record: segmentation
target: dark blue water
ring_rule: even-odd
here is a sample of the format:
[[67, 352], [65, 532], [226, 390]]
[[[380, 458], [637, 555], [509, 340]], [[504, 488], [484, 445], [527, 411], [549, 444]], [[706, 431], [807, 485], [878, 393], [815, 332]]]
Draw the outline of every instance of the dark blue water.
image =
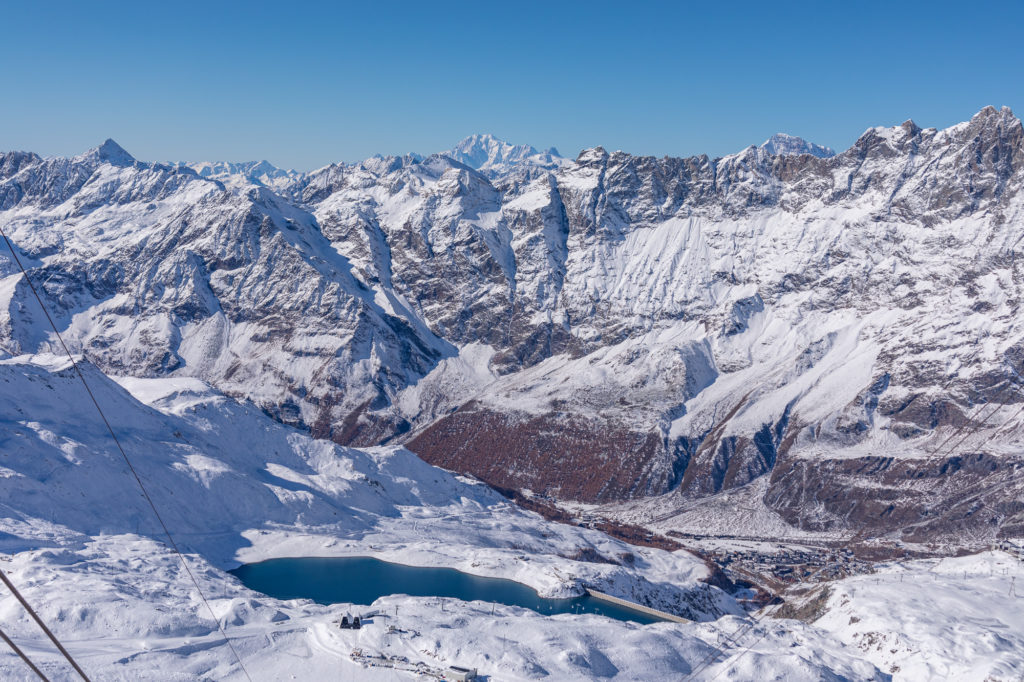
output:
[[244, 565], [230, 572], [249, 588], [279, 599], [306, 598], [322, 604], [348, 603], [369, 605], [381, 597], [396, 594], [455, 598], [467, 601], [477, 600], [527, 608], [542, 614], [596, 613], [620, 620], [647, 624], [661, 621], [653, 616], [588, 596], [569, 599], [552, 599], [540, 597], [531, 587], [509, 580], [474, 576], [449, 568], [416, 567], [382, 561], [367, 557], [341, 557], [337, 558], [282, 558]]

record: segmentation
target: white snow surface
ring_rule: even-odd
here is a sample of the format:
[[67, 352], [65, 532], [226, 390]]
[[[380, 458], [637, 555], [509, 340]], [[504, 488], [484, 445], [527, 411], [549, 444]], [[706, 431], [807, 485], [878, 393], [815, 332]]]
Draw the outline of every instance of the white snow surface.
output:
[[[81, 367], [137, 471], [201, 583], [215, 613], [256, 679], [308, 679], [331, 673], [373, 680], [346, 658], [352, 648], [411, 656], [431, 664], [470, 664], [496, 679], [646, 679], [683, 674], [710, 651], [713, 628], [698, 624], [631, 625], [600, 617], [548, 617], [508, 607], [451, 602], [441, 611], [436, 599], [388, 597], [374, 606], [400, 610], [396, 621], [422, 633], [408, 638], [385, 636], [382, 625], [344, 634], [329, 623], [340, 612], [301, 600], [282, 602], [246, 590], [223, 570], [241, 563], [282, 556], [370, 556], [417, 565], [449, 566], [480, 575], [516, 579], [551, 597], [578, 594], [581, 581], [613, 594], [702, 618], [742, 613], [729, 596], [698, 581], [708, 570], [692, 555], [630, 546], [592, 530], [552, 523], [515, 507], [484, 486], [431, 467], [399, 447], [356, 450], [314, 440], [216, 392], [196, 379], [120, 379], [121, 387], [84, 362]], [[240, 671], [159, 529], [68, 361], [53, 355], [0, 360], [0, 500], [0, 558], [4, 569], [79, 660], [98, 679], [238, 679]], [[771, 636], [779, 651], [770, 657], [780, 673], [873, 676], [876, 671], [815, 634], [819, 641], [789, 650], [793, 634], [780, 629]], [[67, 679], [67, 670], [13, 599], [0, 597], [0, 616], [6, 631], [57, 679]], [[568, 559], [585, 547], [613, 560], [628, 551], [635, 557], [631, 566]], [[11, 653], [0, 654], [0, 675], [21, 680], [27, 671]]]
[[814, 623], [861, 651], [864, 657], [898, 680], [1017, 680], [1024, 669], [1024, 589], [1024, 565], [1018, 556], [997, 550], [970, 556], [888, 564], [877, 568], [874, 574], [847, 578], [832, 585], [826, 614]]

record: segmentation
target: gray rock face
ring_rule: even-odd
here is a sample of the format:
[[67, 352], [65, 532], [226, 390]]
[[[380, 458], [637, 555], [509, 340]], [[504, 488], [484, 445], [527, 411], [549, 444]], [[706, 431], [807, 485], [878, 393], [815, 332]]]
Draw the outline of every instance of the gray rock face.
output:
[[[1024, 431], [1016, 424], [1024, 332], [1020, 318], [1024, 132], [1011, 111], [986, 108], [969, 121], [942, 131], [913, 125], [870, 129], [849, 149], [835, 156], [780, 140], [723, 158], [656, 159], [591, 148], [572, 161], [483, 138], [470, 138], [449, 155], [382, 157], [290, 176], [258, 165], [186, 167], [137, 162], [111, 142], [74, 159], [49, 159], [18, 152], [0, 155], [0, 215], [69, 344], [110, 374], [196, 376], [316, 435], [360, 445], [403, 439], [428, 460], [484, 476], [498, 485], [588, 501], [666, 494], [688, 497], [712, 495], [769, 476], [765, 502], [798, 525], [853, 523], [807, 497], [810, 487], [853, 476], [843, 462], [885, 456], [909, 472], [920, 457], [1014, 458]], [[54, 343], [18, 272], [0, 255], [0, 332], [5, 350], [15, 354], [53, 350]], [[863, 469], [865, 495], [891, 495], [892, 485], [871, 484], [869, 466]], [[994, 501], [1001, 514], [991, 533], [1011, 522], [1012, 506]], [[802, 487], [778, 472], [801, 472]], [[517, 448], [496, 444], [515, 437]]]

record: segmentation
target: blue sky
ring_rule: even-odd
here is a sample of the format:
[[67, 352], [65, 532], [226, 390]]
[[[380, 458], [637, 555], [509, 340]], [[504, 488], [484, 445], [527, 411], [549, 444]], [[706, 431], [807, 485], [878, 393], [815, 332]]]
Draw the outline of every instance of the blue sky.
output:
[[446, 149], [468, 134], [483, 132], [572, 155], [594, 145], [652, 155], [727, 154], [781, 130], [843, 150], [869, 125], [893, 125], [912, 117], [919, 125], [942, 127], [966, 119], [986, 104], [1024, 109], [1024, 2], [709, 2], [402, 2], [322, 3], [298, 1], [242, 4], [177, 0], [173, 2], [8, 3], [1, 12], [4, 28], [0, 48], [0, 149], [29, 149], [47, 155], [77, 153], [111, 136], [137, 157], [145, 160], [262, 159], [301, 170], [381, 153], [430, 152]]

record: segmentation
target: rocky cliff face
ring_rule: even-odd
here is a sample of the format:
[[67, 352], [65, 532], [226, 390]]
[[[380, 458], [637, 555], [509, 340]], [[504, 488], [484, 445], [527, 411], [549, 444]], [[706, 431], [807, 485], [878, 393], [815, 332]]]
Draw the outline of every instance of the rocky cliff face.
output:
[[[1011, 111], [985, 108], [969, 121], [942, 131], [913, 125], [869, 129], [851, 148], [833, 157], [808, 144], [762, 145], [725, 158], [656, 159], [591, 148], [572, 160], [474, 137], [449, 154], [382, 158], [292, 176], [255, 166], [216, 165], [217, 172], [137, 162], [112, 142], [73, 159], [45, 159], [21, 152], [0, 155], [0, 216], [70, 345], [110, 374], [197, 376], [277, 417], [348, 445], [403, 440], [429, 461], [477, 475], [499, 486], [589, 502], [662, 495], [683, 501], [769, 480], [762, 502], [798, 527], [907, 529], [908, 533], [993, 533], [1020, 526], [1019, 479], [1024, 331], [1020, 317], [1024, 132]], [[0, 333], [10, 354], [43, 351], [54, 344], [20, 274], [0, 251]], [[983, 498], [944, 508], [941, 500], [967, 500], [965, 490], [994, 484]], [[862, 501], [854, 514], [842, 508], [850, 494]]]

